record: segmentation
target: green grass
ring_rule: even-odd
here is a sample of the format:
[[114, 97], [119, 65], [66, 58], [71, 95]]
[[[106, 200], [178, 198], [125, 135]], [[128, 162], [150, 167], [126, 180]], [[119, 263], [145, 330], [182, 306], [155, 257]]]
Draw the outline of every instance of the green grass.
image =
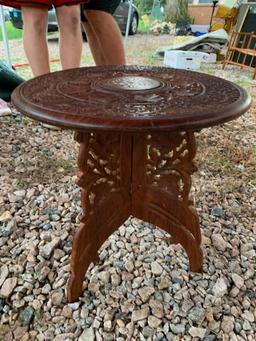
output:
[[[6, 25], [7, 35], [9, 40], [18, 39], [22, 37], [22, 30], [14, 28], [12, 24], [10, 23], [12, 22], [7, 22], [5, 23]], [[0, 40], [1, 42], [3, 38], [2, 36], [2, 32], [0, 29]]]
[[248, 78], [250, 77], [246, 78], [242, 78], [237, 80], [232, 81], [235, 83], [236, 83], [236, 84], [241, 86], [250, 84], [251, 80], [252, 82], [252, 77]]
[[[6, 27], [8, 38], [9, 40], [18, 39], [22, 37], [22, 30], [14, 28], [11, 22], [6, 22]], [[149, 23], [146, 24], [142, 21], [144, 20], [140, 20], [138, 30], [138, 32], [145, 33], [146, 33], [149, 31], [150, 25]], [[2, 41], [2, 32], [0, 29], [0, 41]]]
[[[6, 22], [6, 28], [9, 41], [10, 40], [16, 39], [20, 39], [22, 36], [22, 30], [14, 28], [11, 22]], [[148, 23], [144, 23], [143, 20], [140, 20], [139, 23], [138, 32], [142, 33], [146, 33], [149, 32], [150, 25], [152, 24], [152, 20]], [[2, 41], [2, 32], [0, 29], [0, 41]]]
[[146, 33], [148, 32], [150, 27], [149, 23], [142, 22], [144, 21], [142, 20], [139, 21], [138, 32], [142, 33]]
[[74, 162], [73, 160], [69, 160], [64, 159], [60, 160], [57, 162], [59, 166], [63, 168], [65, 171], [70, 172], [73, 170], [74, 166]]

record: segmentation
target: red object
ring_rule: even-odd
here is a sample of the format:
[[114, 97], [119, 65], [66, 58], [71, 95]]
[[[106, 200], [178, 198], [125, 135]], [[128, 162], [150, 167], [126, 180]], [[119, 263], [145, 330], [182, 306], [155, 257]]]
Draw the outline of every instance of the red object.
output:
[[[29, 66], [29, 63], [22, 63], [18, 64], [15, 64], [13, 65], [14, 69], [20, 67], [24, 67]], [[61, 60], [58, 58], [54, 59], [51, 59], [50, 62], [58, 62]]]
[[6, 6], [8, 6], [20, 9], [23, 6], [39, 7], [42, 8], [42, 7], [51, 8], [52, 6], [56, 7], [64, 5], [73, 5], [81, 3], [90, 2], [87, 0], [88, 1], [84, 0], [34, 0], [32, 1], [26, 0], [10, 1], [0, 0], [0, 4]]

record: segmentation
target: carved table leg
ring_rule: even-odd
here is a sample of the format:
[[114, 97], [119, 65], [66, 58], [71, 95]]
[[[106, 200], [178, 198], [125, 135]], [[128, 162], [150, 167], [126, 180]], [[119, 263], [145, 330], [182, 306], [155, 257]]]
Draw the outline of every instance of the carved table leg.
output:
[[71, 261], [71, 276], [68, 287], [68, 302], [76, 301], [81, 294], [84, 276], [89, 264], [97, 259], [97, 251], [103, 243], [131, 214], [163, 229], [172, 235], [172, 243], [180, 243], [185, 249], [188, 255], [192, 271], [200, 271], [202, 267], [202, 253], [200, 247], [201, 238], [197, 213], [188, 197], [191, 185], [191, 174], [196, 170], [192, 160], [195, 155], [195, 142], [193, 133], [180, 133], [142, 134], [134, 135], [115, 133], [104, 133], [77, 133], [75, 138], [80, 144], [78, 163], [80, 174], [78, 183], [82, 190], [82, 207], [84, 212], [80, 226], [74, 238]]
[[132, 214], [161, 228], [171, 234], [171, 242], [176, 243], [180, 243], [185, 249], [189, 258], [191, 270], [197, 272], [202, 270], [202, 252], [200, 247], [201, 237], [197, 213], [188, 197], [191, 185], [191, 175], [196, 169], [192, 161], [196, 152], [194, 134], [190, 133], [181, 132], [179, 133], [155, 133], [135, 136], [133, 144], [133, 168], [132, 172], [133, 176], [132, 183], [133, 188], [132, 195]]
[[131, 177], [131, 136], [117, 133], [104, 133], [77, 133], [75, 136], [76, 141], [80, 143], [80, 147], [78, 159], [78, 164], [80, 171], [80, 175], [78, 181], [78, 185], [82, 188], [81, 195], [82, 206], [84, 213], [82, 217], [80, 227], [74, 237], [71, 260], [71, 276], [68, 287], [68, 301], [72, 302], [78, 299], [82, 292], [82, 286], [85, 273], [90, 263], [97, 259], [97, 251], [103, 243], [114, 231], [120, 227], [130, 214], [131, 210], [130, 185]]

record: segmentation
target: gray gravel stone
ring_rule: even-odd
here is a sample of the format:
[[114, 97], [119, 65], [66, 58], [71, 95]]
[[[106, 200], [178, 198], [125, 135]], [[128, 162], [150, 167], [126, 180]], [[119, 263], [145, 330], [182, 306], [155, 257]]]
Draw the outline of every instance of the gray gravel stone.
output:
[[148, 326], [147, 326], [143, 328], [142, 332], [143, 336], [147, 339], [147, 338], [151, 338], [153, 336], [154, 332], [154, 330]]
[[223, 320], [221, 324], [221, 328], [224, 332], [225, 333], [229, 335], [234, 328], [234, 318], [229, 316], [225, 316], [224, 315]]
[[100, 280], [105, 284], [106, 284], [108, 283], [110, 279], [110, 275], [109, 272], [105, 271], [101, 271], [103, 272], [98, 273], [98, 275], [97, 275]]
[[234, 329], [236, 333], [236, 334], [240, 334], [240, 333], [242, 329], [242, 327], [240, 323], [236, 322], [235, 321]]
[[160, 281], [159, 286], [158, 286], [160, 290], [162, 290], [170, 287], [170, 280], [166, 277], [161, 277]]
[[154, 316], [149, 316], [148, 319], [148, 323], [149, 327], [157, 329], [155, 328], [158, 328], [161, 324], [162, 323], [161, 319], [158, 318]]
[[59, 244], [61, 240], [59, 237], [56, 237], [50, 242], [45, 245], [40, 249], [40, 253], [42, 256], [43, 257], [47, 259], [50, 258], [51, 255], [54, 250]]
[[224, 217], [225, 213], [222, 208], [217, 207], [214, 207], [213, 209], [212, 207], [211, 214], [212, 215], [216, 217]]
[[252, 327], [251, 326], [250, 322], [247, 320], [246, 319], [243, 323], [243, 330], [247, 331], [251, 330]]
[[226, 249], [228, 244], [227, 243], [223, 238], [221, 234], [213, 234], [212, 237], [212, 241], [213, 245], [217, 248], [216, 249], [224, 252]]
[[143, 308], [138, 310], [134, 310], [132, 313], [132, 321], [135, 322], [142, 320], [148, 317], [149, 313], [149, 308], [147, 307], [145, 308]]
[[172, 332], [176, 335], [183, 335], [185, 332], [185, 328], [184, 324], [176, 324], [170, 323], [170, 328]]
[[31, 307], [26, 307], [25, 309], [20, 312], [19, 319], [22, 325], [24, 326], [28, 326], [31, 322], [34, 316], [34, 309]]
[[207, 330], [203, 328], [196, 327], [192, 327], [189, 329], [189, 333], [192, 337], [196, 338], [197, 337], [201, 340], [202, 338], [203, 340], [207, 332]]
[[191, 309], [188, 314], [188, 318], [193, 322], [199, 324], [201, 324], [203, 321], [205, 317], [205, 309], [204, 309], [201, 307], [195, 307]]
[[244, 279], [240, 276], [239, 275], [234, 273], [233, 275], [232, 273], [232, 279], [237, 288], [240, 289], [244, 286]]
[[1, 266], [0, 271], [0, 287], [1, 287], [5, 280], [8, 276], [9, 275], [9, 271], [7, 265], [5, 264]]
[[63, 291], [62, 290], [58, 290], [51, 293], [53, 294], [51, 296], [52, 304], [56, 306], [60, 305], [63, 299], [64, 295]]
[[222, 276], [220, 279], [219, 277], [213, 287], [212, 292], [213, 290], [213, 295], [217, 297], [221, 297], [220, 298], [227, 294], [227, 285], [225, 280]]
[[17, 278], [15, 277], [9, 277], [11, 278], [7, 278], [2, 285], [0, 292], [0, 296], [5, 297], [3, 298], [8, 298], [12, 293], [17, 284]]
[[151, 299], [149, 303], [149, 305], [151, 309], [153, 315], [159, 318], [163, 318], [164, 314], [163, 304], [160, 302], [162, 301]]
[[151, 266], [151, 270], [154, 275], [161, 275], [163, 271], [163, 270], [162, 266], [157, 262], [156, 261], [152, 263]]
[[95, 335], [94, 331], [92, 327], [84, 329], [78, 340], [79, 341], [95, 341]]
[[144, 303], [148, 301], [150, 297], [155, 291], [155, 289], [151, 287], [143, 287], [138, 290], [138, 293], [141, 298]]

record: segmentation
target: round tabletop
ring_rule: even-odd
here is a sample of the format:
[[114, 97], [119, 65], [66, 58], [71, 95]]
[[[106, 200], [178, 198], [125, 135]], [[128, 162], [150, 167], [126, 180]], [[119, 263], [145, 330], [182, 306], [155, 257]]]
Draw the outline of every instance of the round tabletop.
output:
[[50, 124], [79, 131], [111, 130], [126, 131], [144, 131], [163, 130], [170, 131], [195, 130], [225, 122], [233, 119], [245, 113], [250, 107], [251, 99], [244, 89], [228, 81], [212, 76], [192, 71], [180, 70], [164, 67], [120, 66], [113, 66], [109, 67], [86, 67], [56, 72], [40, 76], [23, 83], [15, 89], [12, 95], [12, 101], [18, 110], [34, 119]]

